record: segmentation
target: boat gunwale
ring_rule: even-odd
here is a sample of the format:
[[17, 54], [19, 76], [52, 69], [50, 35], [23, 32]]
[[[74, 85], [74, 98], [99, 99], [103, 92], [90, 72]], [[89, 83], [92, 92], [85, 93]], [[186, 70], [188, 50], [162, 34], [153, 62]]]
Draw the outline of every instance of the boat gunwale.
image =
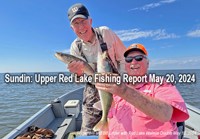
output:
[[21, 134], [28, 126], [30, 126], [32, 122], [33, 124], [36, 120], [50, 109], [52, 108], [52, 104], [47, 104], [46, 106], [41, 109], [32, 116], [26, 120], [21, 124], [10, 132], [10, 133], [3, 137], [3, 139], [14, 138]]

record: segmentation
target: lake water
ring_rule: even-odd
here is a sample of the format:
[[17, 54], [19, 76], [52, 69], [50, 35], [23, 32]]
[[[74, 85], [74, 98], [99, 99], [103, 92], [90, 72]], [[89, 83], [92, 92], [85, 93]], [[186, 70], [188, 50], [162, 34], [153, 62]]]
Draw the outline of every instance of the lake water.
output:
[[[84, 84], [78, 85], [75, 83], [50, 83], [47, 85], [41, 85], [33, 80], [33, 83], [5, 83], [5, 74], [0, 72], [0, 139], [6, 135], [11, 131], [30, 117], [46, 105], [58, 97], [70, 91], [80, 87], [84, 86]], [[149, 70], [149, 73], [154, 73], [157, 75], [162, 75], [171, 74], [175, 75], [177, 81], [176, 86], [186, 103], [190, 104], [200, 109], [200, 91], [199, 93], [200, 87], [200, 70]], [[195, 78], [196, 82], [194, 83], [178, 83], [179, 78], [178, 74], [191, 74], [189, 75], [195, 74]], [[53, 75], [58, 76], [59, 72], [42, 72], [41, 75], [49, 75], [47, 76]], [[26, 73], [26, 75], [34, 76], [35, 73]], [[9, 75], [21, 75], [21, 73], [12, 73]], [[70, 75], [70, 72], [64, 72], [65, 75]]]

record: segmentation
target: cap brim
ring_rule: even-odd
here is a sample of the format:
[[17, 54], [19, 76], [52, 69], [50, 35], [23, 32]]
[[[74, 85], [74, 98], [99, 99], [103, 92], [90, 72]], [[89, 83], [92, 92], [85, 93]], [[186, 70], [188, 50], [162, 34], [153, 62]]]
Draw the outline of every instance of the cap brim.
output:
[[139, 51], [145, 54], [146, 55], [144, 51], [140, 49], [136, 48], [133, 48], [129, 50], [124, 53], [124, 57], [127, 57], [128, 53], [130, 53], [132, 51]]
[[71, 19], [70, 24], [72, 23], [74, 19], [79, 18], [88, 19], [88, 16], [82, 15], [77, 15], [75, 16]]

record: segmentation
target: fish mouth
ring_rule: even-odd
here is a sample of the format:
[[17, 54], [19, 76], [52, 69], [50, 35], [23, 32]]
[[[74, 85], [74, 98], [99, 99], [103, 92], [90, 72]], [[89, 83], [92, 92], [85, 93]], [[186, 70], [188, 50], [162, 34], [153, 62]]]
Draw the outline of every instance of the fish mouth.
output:
[[58, 57], [57, 51], [54, 55], [56, 57]]
[[53, 55], [58, 58], [59, 57], [59, 53], [57, 52]]
[[61, 56], [62, 53], [58, 52], [57, 52], [53, 55], [60, 60], [62, 59]]

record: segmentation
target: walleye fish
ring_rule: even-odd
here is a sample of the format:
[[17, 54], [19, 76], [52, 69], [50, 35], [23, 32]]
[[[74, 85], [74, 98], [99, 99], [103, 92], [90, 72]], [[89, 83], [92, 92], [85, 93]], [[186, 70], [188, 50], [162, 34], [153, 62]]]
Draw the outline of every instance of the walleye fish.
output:
[[[105, 130], [103, 131], [108, 130], [108, 125], [107, 116], [110, 109], [113, 101], [113, 97], [112, 97], [113, 95], [111, 93], [99, 90], [98, 90], [100, 98], [100, 101], [94, 104], [93, 107], [98, 109], [102, 109], [102, 113], [103, 112], [101, 120], [94, 126], [93, 130], [96, 131]], [[110, 63], [108, 61], [108, 56], [106, 52], [105, 51], [102, 55], [99, 52], [98, 55], [97, 67], [98, 73], [105, 72], [112, 72], [112, 69]]]
[[93, 73], [95, 72], [89, 64], [83, 60], [77, 57], [70, 54], [63, 53], [59, 52], [56, 52], [56, 54], [54, 56], [63, 62], [67, 64], [71, 63], [73, 61], [79, 61], [83, 62], [83, 66], [82, 70], [85, 72], [86, 72], [91, 75], [95, 74]]

